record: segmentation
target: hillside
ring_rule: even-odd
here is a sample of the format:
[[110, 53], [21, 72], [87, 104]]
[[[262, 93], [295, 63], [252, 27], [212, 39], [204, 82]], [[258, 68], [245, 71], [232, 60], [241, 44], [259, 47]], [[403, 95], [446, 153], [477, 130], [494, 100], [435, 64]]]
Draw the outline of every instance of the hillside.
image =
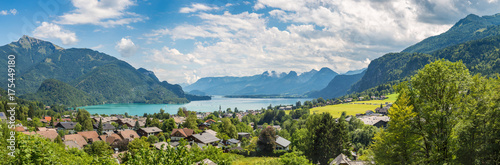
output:
[[500, 35], [500, 25], [500, 13], [492, 16], [484, 16], [480, 17], [476, 15], [471, 14], [464, 18], [459, 21], [446, 32], [439, 35], [427, 38], [422, 41], [403, 50], [402, 52], [406, 52], [411, 53], [415, 52], [422, 53], [430, 53], [434, 51], [454, 45], [470, 41], [498, 35]]
[[[0, 56], [6, 56], [11, 53], [16, 53], [16, 76], [18, 80], [16, 83], [16, 94], [21, 95], [38, 93], [40, 86], [46, 79], [55, 79], [72, 86], [84, 92], [94, 99], [95, 102], [102, 103], [130, 103], [134, 102], [143, 103], [183, 103], [188, 101], [184, 92], [180, 86], [170, 84], [166, 82], [160, 82], [153, 72], [146, 70], [142, 68], [136, 69], [129, 64], [114, 57], [89, 49], [82, 49], [78, 48], [64, 49], [49, 42], [25, 36], [24, 36], [16, 42], [0, 47]], [[63, 104], [68, 103], [60, 100], [56, 103]], [[0, 66], [5, 67], [7, 63], [3, 62]], [[195, 98], [193, 99], [206, 99], [208, 98]]]
[[348, 90], [351, 86], [362, 78], [365, 73], [365, 71], [362, 72], [357, 74], [347, 75], [339, 75], [334, 78], [326, 87], [319, 91], [315, 91], [307, 94], [309, 96], [307, 97], [317, 98], [322, 97], [326, 99], [335, 98], [340, 97], [347, 94]]
[[[416, 71], [432, 61], [443, 58], [452, 61], [457, 61], [462, 60], [472, 73], [481, 73], [484, 75], [491, 76], [496, 73], [500, 73], [498, 68], [500, 65], [498, 61], [500, 57], [498, 52], [500, 33], [500, 14], [492, 16], [487, 16], [479, 17], [474, 15], [470, 15], [460, 21], [448, 31], [440, 35], [428, 38], [406, 49], [400, 53], [390, 53], [383, 56], [372, 61], [369, 65], [364, 76], [350, 88], [349, 92], [360, 92], [373, 87], [389, 82], [400, 81], [416, 73]], [[427, 52], [427, 54], [421, 53], [414, 52]], [[440, 45], [436, 42], [444, 42]]]
[[29, 100], [36, 100], [46, 105], [62, 104], [70, 106], [96, 104], [99, 102], [95, 99], [94, 99], [85, 92], [75, 88], [70, 85], [58, 80], [52, 79], [47, 79], [42, 83], [36, 93], [23, 95], [21, 98]]
[[273, 95], [277, 94], [292, 95], [300, 95], [313, 90], [319, 90], [325, 87], [334, 77], [338, 75], [337, 73], [328, 68], [323, 68], [318, 71], [314, 69], [308, 72], [305, 72], [299, 75], [294, 71], [290, 71], [288, 74], [286, 73], [269, 72], [267, 71], [259, 75], [240, 77], [205, 77], [186, 87], [186, 91], [195, 91], [205, 93], [209, 95]]

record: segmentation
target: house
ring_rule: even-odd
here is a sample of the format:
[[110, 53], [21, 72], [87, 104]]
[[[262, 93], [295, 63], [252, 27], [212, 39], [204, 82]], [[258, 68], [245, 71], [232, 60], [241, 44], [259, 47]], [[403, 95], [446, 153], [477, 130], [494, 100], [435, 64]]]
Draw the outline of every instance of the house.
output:
[[205, 123], [207, 122], [203, 123], [200, 123], [198, 126], [198, 127], [200, 130], [204, 130], [210, 127], [210, 123]]
[[113, 133], [112, 134], [104, 135], [102, 135], [100, 136], [101, 140], [105, 141], [109, 144], [111, 145], [112, 144], [123, 139], [122, 138], [120, 135]]
[[141, 138], [140, 137], [136, 132], [137, 131], [131, 130], [123, 130], [125, 131], [120, 131], [118, 134], [120, 135], [121, 139], [125, 140], [126, 139], [130, 141], [131, 141], [137, 138]]
[[185, 128], [181, 129], [173, 129], [171, 135], [171, 140], [174, 141], [180, 141], [178, 140], [182, 139], [186, 138], [190, 136], [195, 132], [191, 129]]
[[377, 112], [381, 114], [386, 115], [388, 114], [388, 110], [391, 108], [388, 106], [386, 106], [382, 108], [377, 108], [376, 111]]
[[291, 142], [284, 138], [280, 136], [276, 136], [276, 146], [275, 150], [289, 150], [289, 146]]
[[380, 128], [385, 128], [387, 125], [388, 121], [383, 120], [379, 120], [379, 121], [373, 124], [373, 126]]
[[390, 119], [388, 116], [362, 116], [364, 117], [359, 117], [360, 120], [364, 122], [364, 124], [380, 127], [385, 127]]
[[167, 149], [167, 147], [171, 146], [166, 142], [159, 142], [157, 143], [152, 144], [155, 148], [159, 150], [163, 150]]
[[65, 135], [64, 137], [64, 141], [74, 141], [79, 147], [79, 149], [83, 148], [84, 146], [88, 144], [86, 140], [85, 141], [84, 137], [79, 134], [73, 134], [69, 135]]
[[250, 139], [251, 138], [251, 134], [250, 133], [242, 132], [238, 132], [238, 140], [242, 140], [243, 137], [247, 138], [245, 139]]
[[78, 142], [72, 141], [65, 141], [63, 142], [65, 145], [67, 150], [68, 149], [73, 148], [82, 149], [82, 147], [81, 147], [76, 143]]
[[142, 127], [146, 124], [145, 123], [144, 121], [137, 120], [137, 121], [133, 119], [127, 118], [121, 118], [116, 121], [119, 125], [124, 126], [122, 125], [127, 125], [128, 128], [132, 128], [135, 127], [136, 122], [138, 122], [140, 127]]
[[38, 135], [42, 137], [46, 138], [52, 141], [57, 138], [58, 134], [55, 130], [50, 129], [50, 130], [45, 131], [29, 132], [21, 132], [27, 135]]
[[292, 110], [293, 106], [289, 106], [291, 105], [287, 106], [286, 105], [285, 110]]
[[41, 131], [35, 132], [39, 135], [46, 138], [51, 139], [49, 140], [54, 141], [59, 135], [56, 131], [52, 129], [48, 129], [47, 131]]
[[185, 117], [173, 117], [176, 124], [181, 124], [185, 121]]
[[203, 132], [202, 133], [194, 134], [191, 135], [186, 138], [188, 142], [192, 145], [196, 144], [200, 146], [213, 145], [217, 145], [220, 140], [220, 139], [209, 133]]
[[370, 163], [366, 162], [366, 163], [363, 161], [354, 161], [350, 160], [347, 156], [341, 153], [341, 154], [336, 157], [329, 165], [361, 165], [370, 164], [374, 164], [374, 162]]
[[211, 134], [215, 136], [217, 136], [217, 132], [214, 131], [210, 129], [203, 131]]
[[97, 124], [101, 119], [102, 121], [102, 123], [115, 122], [119, 121], [118, 120], [118, 117], [114, 116], [109, 116], [111, 117], [95, 117], [93, 118]]
[[[115, 129], [115, 127], [109, 123], [103, 123], [102, 126], [103, 130], [101, 131], [105, 132], [114, 131]], [[97, 131], [99, 124], [97, 123], [93, 125], [95, 131]]]
[[210, 124], [216, 123], [216, 121], [212, 119], [209, 119], [204, 122]]
[[372, 115], [374, 112], [371, 110], [367, 110], [365, 113], [365, 115]]
[[276, 130], [278, 131], [282, 129], [281, 128], [280, 125], [273, 125], [272, 127]]
[[77, 123], [75, 122], [59, 122], [61, 123], [57, 123], [55, 127], [55, 129], [56, 127], [58, 131], [61, 130], [68, 130], [70, 134], [74, 133], [74, 127], [75, 127]]
[[19, 127], [15, 127], [13, 130], [17, 132], [24, 132], [27, 130], [22, 126], [18, 126]]
[[219, 143], [219, 147], [225, 149], [229, 149], [235, 147], [241, 147], [241, 143], [240, 140], [232, 139], [228, 139], [230, 140], [223, 140]]
[[4, 122], [7, 121], [7, 117], [5, 113], [4, 112], [0, 112], [0, 120]]
[[137, 132], [139, 135], [148, 137], [151, 136], [155, 136], [159, 134], [159, 133], [163, 131], [162, 130], [156, 127], [149, 127], [145, 128], [140, 128]]
[[98, 133], [95, 131], [86, 131], [82, 132], [77, 132], [78, 135], [80, 135], [86, 139], [89, 144], [94, 142], [96, 141], [100, 141], [100, 139]]
[[365, 98], [363, 97], [358, 97], [358, 100], [363, 100]]

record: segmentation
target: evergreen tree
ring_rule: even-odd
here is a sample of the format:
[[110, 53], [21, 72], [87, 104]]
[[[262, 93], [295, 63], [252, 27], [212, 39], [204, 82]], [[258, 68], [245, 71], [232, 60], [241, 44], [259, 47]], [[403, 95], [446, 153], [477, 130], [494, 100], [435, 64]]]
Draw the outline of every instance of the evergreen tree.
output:
[[139, 131], [140, 127], [139, 121], [136, 121], [133, 129], [137, 131], [138, 129]]
[[99, 135], [102, 135], [103, 129], [102, 118], [100, 118], [100, 122], [99, 120], [97, 131]]

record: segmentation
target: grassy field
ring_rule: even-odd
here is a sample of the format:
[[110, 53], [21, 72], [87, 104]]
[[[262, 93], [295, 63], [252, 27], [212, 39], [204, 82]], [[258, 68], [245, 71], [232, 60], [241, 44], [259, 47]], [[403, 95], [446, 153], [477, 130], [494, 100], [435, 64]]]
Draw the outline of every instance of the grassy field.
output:
[[[362, 114], [366, 112], [368, 110], [374, 110], [378, 107], [380, 107], [380, 104], [385, 104], [385, 102], [389, 102], [393, 103], [397, 98], [398, 94], [391, 94], [391, 95], [386, 96], [390, 98], [383, 100], [378, 100], [362, 101], [343, 104], [331, 105], [320, 107], [312, 108], [310, 112], [313, 113], [320, 113], [327, 112], [331, 114], [334, 118], [340, 117], [341, 113], [345, 111], [347, 115], [354, 115], [359, 113]], [[364, 103], [365, 104], [360, 104], [360, 103]]]
[[279, 159], [276, 157], [242, 157], [244, 158], [239, 158], [232, 162], [234, 163], [231, 164], [236, 165], [263, 165], [273, 163], [275, 159]]

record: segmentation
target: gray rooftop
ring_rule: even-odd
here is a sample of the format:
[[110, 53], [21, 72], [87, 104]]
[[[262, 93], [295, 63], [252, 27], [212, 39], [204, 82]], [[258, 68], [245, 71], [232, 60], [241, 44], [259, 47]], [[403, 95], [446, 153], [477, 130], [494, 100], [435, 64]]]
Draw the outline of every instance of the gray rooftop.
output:
[[200, 141], [205, 144], [211, 143], [213, 142], [220, 141], [220, 139], [209, 133], [201, 133], [197, 134], [193, 134], [192, 136]]
[[276, 143], [284, 147], [288, 147], [291, 142], [286, 139], [281, 137], [282, 136], [277, 136], [276, 141]]
[[161, 132], [162, 130], [157, 127], [148, 127], [146, 128], [142, 128], [140, 129], [146, 132], [146, 133], [150, 133]]

